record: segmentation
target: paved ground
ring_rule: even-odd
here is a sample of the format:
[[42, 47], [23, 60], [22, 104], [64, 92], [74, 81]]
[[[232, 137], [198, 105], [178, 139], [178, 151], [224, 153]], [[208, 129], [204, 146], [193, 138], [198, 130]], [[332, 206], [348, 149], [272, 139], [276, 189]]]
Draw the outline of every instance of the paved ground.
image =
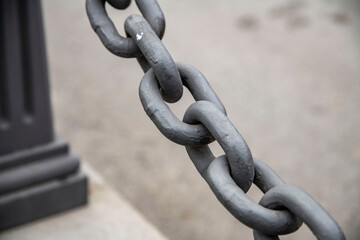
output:
[[90, 167], [86, 164], [83, 164], [84, 171], [92, 180], [89, 186], [89, 203], [88, 205], [75, 208], [70, 211], [66, 211], [34, 222], [7, 230], [0, 233], [0, 240], [32, 240], [36, 239], [47, 240], [101, 239], [112, 240], [167, 240], [164, 236], [138, 213], [131, 205], [116, 192]]
[[[175, 60], [192, 64], [202, 71], [226, 106], [229, 117], [247, 141], [253, 154], [269, 164], [286, 182], [299, 186], [315, 197], [339, 222], [349, 239], [360, 239], [360, 189], [358, 185], [360, 178], [360, 44], [360, 7], [356, 0], [318, 0], [236, 1], [195, 0], [173, 1], [158, 0], [165, 14], [167, 25], [164, 42]], [[188, 158], [184, 148], [170, 142], [161, 135], [143, 111], [137, 92], [142, 73], [135, 60], [118, 58], [106, 51], [90, 27], [85, 13], [83, 1], [67, 1], [46, 0], [44, 4], [49, 62], [51, 74], [54, 112], [58, 132], [72, 143], [73, 150], [98, 170], [104, 178], [167, 236], [171, 239], [252, 239], [252, 232], [232, 217], [217, 201]], [[123, 34], [123, 23], [126, 16], [137, 11], [133, 3], [131, 8], [122, 13], [111, 9], [110, 14]], [[183, 100], [171, 106], [180, 118], [192, 100], [187, 93]], [[301, 231], [284, 239], [309, 239], [310, 233], [304, 226]], [[261, 196], [258, 190], [252, 188], [249, 194], [256, 202]], [[219, 147], [214, 144], [215, 152], [221, 154]]]

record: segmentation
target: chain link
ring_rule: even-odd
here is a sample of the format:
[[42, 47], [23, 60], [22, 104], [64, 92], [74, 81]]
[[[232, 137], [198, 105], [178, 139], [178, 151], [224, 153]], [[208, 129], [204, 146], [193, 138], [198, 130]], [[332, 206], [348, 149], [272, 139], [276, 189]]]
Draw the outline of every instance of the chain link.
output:
[[[279, 239], [278, 235], [288, 234], [297, 230], [304, 222], [311, 230], [318, 239], [345, 239], [344, 233], [336, 222], [317, 201], [298, 187], [288, 185], [265, 163], [253, 157], [247, 144], [227, 117], [225, 108], [205, 78], [197, 69], [190, 65], [182, 63], [175, 63], [167, 50], [161, 41], [165, 30], [165, 21], [164, 16], [156, 0], [135, 0], [142, 15], [130, 15], [125, 22], [125, 30], [128, 38], [121, 37], [105, 11], [105, 0], [86, 0], [86, 9], [92, 27], [106, 48], [115, 55], [127, 58], [136, 57], [145, 73], [140, 83], [139, 92], [141, 102], [147, 114], [164, 136], [174, 142], [185, 146], [187, 153], [201, 175], [209, 185], [218, 199], [230, 213], [240, 221], [254, 230], [254, 239], [260, 240], [271, 239]], [[187, 109], [182, 122], [175, 116], [165, 102], [177, 102], [183, 95], [183, 84], [190, 92], [196, 101]], [[264, 193], [258, 205], [245, 194], [253, 183]], [[207, 145], [216, 139], [226, 154], [215, 158]], [[116, 9], [124, 9], [130, 4], [130, 0], [107, 0]]]
[[[164, 135], [170, 140], [182, 145], [199, 146], [213, 142], [214, 138], [208, 130], [201, 124], [188, 124], [181, 121], [173, 114], [160, 95], [158, 82], [151, 68], [144, 76], [140, 83], [139, 92], [141, 102], [147, 114], [162, 133]], [[183, 83], [189, 90], [196, 101], [203, 100], [211, 102], [220, 108], [223, 113], [225, 113], [225, 109], [219, 99], [214, 92], [203, 75], [195, 68], [186, 64], [177, 63], [177, 67], [182, 78]]]

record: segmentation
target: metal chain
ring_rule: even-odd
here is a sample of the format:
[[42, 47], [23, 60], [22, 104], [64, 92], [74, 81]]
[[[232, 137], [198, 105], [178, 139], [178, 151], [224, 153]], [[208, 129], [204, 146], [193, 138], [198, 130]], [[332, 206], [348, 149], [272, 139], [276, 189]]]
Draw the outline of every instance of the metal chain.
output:
[[[135, 1], [142, 15], [130, 15], [125, 22], [125, 29], [127, 37], [120, 36], [105, 10], [105, 0], [86, 0], [86, 9], [92, 27], [104, 45], [109, 51], [118, 56], [128, 58], [136, 57], [145, 74], [141, 81], [139, 89], [140, 99], [146, 113], [165, 137], [174, 142], [185, 146], [187, 153], [201, 175], [209, 185], [218, 199], [230, 213], [240, 221], [254, 230], [254, 239], [260, 240], [271, 239], [279, 239], [278, 235], [288, 234], [297, 230], [304, 222], [311, 230], [318, 239], [345, 239], [344, 233], [336, 222], [318, 202], [298, 187], [288, 185], [265, 163], [253, 157], [247, 144], [240, 134], [227, 117], [225, 108], [203, 75], [195, 67], [182, 63], [175, 63], [167, 50], [161, 41], [165, 30], [165, 21], [163, 13], [156, 0], [139, 0]], [[190, 92], [196, 101], [187, 110], [182, 121], [175, 116], [164, 101], [172, 103], [178, 101], [183, 95], [183, 84]], [[264, 194], [258, 205], [245, 195], [253, 182]], [[216, 139], [226, 154], [215, 158], [207, 145]], [[126, 9], [129, 5], [131, 0], [106, 0], [114, 7], [118, 9]]]

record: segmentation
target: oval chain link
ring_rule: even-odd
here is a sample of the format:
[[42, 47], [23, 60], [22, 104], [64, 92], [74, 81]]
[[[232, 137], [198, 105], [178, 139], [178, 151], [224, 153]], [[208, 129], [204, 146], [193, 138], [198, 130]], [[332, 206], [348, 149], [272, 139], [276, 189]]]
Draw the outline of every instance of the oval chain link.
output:
[[[336, 222], [322, 206], [308, 194], [298, 187], [289, 185], [279, 185], [266, 192], [259, 203], [262, 206], [272, 209], [278, 209], [285, 208], [289, 210], [301, 219], [310, 229], [319, 240], [334, 240], [345, 239], [344, 233]], [[254, 238], [257, 240], [274, 239], [278, 239], [278, 236], [265, 235], [263, 229], [258, 229], [254, 231]]]
[[[214, 139], [210, 132], [201, 124], [188, 124], [181, 121], [176, 117], [165, 103], [159, 92], [159, 85], [153, 70], [149, 70], [142, 79], [140, 84], [139, 91], [140, 99], [145, 111], [163, 135], [172, 141], [182, 145], [197, 146], [204, 145], [212, 142]], [[225, 109], [217, 96], [208, 83], [204, 76], [195, 68], [187, 64], [177, 63], [176, 65], [180, 74], [183, 83], [189, 90], [196, 101], [203, 100], [209, 101], [216, 105], [225, 115], [226, 113]]]
[[[254, 166], [251, 152], [245, 141], [230, 121], [225, 114], [223, 114], [213, 103], [206, 101], [198, 101], [194, 103], [186, 110], [183, 121], [189, 124], [193, 124], [202, 123], [211, 133], [215, 138], [225, 152], [227, 160], [230, 165], [231, 175], [236, 183], [244, 192], [248, 191], [253, 181], [254, 175]], [[211, 160], [215, 159], [209, 147], [205, 145], [196, 147], [185, 146], [188, 154], [192, 161], [203, 162], [208, 162]]]
[[[212, 190], [218, 199], [231, 214], [240, 221], [250, 227], [271, 235], [287, 234], [297, 230], [302, 224], [301, 220], [295, 215], [286, 209], [280, 210], [272, 210], [258, 204], [253, 201], [238, 187], [233, 179], [230, 175], [229, 166], [226, 155], [223, 155], [212, 160], [208, 160], [206, 166], [203, 165], [204, 169], [200, 173]], [[266, 184], [270, 188], [284, 184], [280, 178], [272, 171], [272, 169], [258, 159], [254, 158], [255, 174], [255, 179], [262, 178], [262, 181], [253, 181], [263, 192], [266, 188]], [[192, 159], [195, 165], [201, 163], [195, 159]], [[272, 181], [275, 185], [267, 183]], [[262, 171], [264, 175], [260, 175]]]
[[[105, 7], [105, 0], [86, 0], [86, 9], [89, 20], [93, 29], [98, 36], [105, 47], [112, 53], [118, 56], [126, 58], [131, 58], [141, 56], [141, 52], [136, 45], [135, 41], [131, 38], [122, 37], [117, 31], [115, 26], [107, 14]], [[160, 39], [162, 38], [165, 30], [165, 19], [161, 9], [156, 0], [137, 0], [136, 3], [144, 17], [149, 23]], [[108, 2], [119, 9], [125, 9], [130, 4], [131, 0], [113, 0]]]
[[[106, 48], [116, 55], [123, 57], [136, 57], [145, 73], [139, 88], [139, 94], [144, 110], [164, 136], [172, 141], [185, 146], [189, 156], [198, 170], [218, 199], [233, 216], [246, 225], [254, 229], [254, 238], [258, 240], [273, 239], [278, 239], [277, 235], [286, 234], [296, 231], [305, 222], [318, 239], [345, 239], [344, 233], [336, 222], [316, 200], [299, 188], [284, 183], [281, 179], [268, 165], [253, 157], [245, 141], [226, 116], [225, 108], [203, 75], [195, 68], [189, 65], [180, 63], [175, 64], [170, 55], [160, 40], [164, 34], [165, 22], [163, 14], [156, 0], [136, 0], [137, 5], [144, 17], [137, 15], [130, 15], [125, 22], [125, 29], [129, 38], [125, 38], [119, 35], [114, 25], [106, 13], [103, 0], [86, 0], [86, 7], [89, 19], [92, 27]], [[182, 95], [182, 85], [187, 87], [196, 101], [186, 110], [183, 123], [174, 115], [164, 101], [171, 102], [178, 101]], [[265, 194], [257, 205], [245, 194], [253, 183]], [[215, 158], [207, 144], [211, 143], [216, 138], [226, 154]], [[107, 0], [116, 9], [124, 9], [130, 4], [130, 0]]]
[[144, 17], [137, 15], [132, 15], [127, 18], [125, 22], [125, 30], [132, 38], [124, 38], [118, 33], [113, 23], [106, 12], [103, 0], [87, 0], [86, 5], [87, 13], [92, 27], [106, 48], [116, 55], [123, 57], [137, 57], [144, 71], [148, 70], [150, 65], [154, 69], [155, 73], [159, 80], [164, 99], [169, 102], [176, 102], [182, 97], [183, 91], [181, 80], [172, 58], [160, 40], [164, 34], [165, 26], [165, 20], [162, 12], [159, 6], [155, 0], [137, 0], [136, 2], [140, 10]]
[[139, 15], [134, 14], [128, 17], [125, 22], [125, 31], [134, 39], [136, 44], [139, 48], [154, 72], [157, 78], [161, 88], [161, 92], [165, 101], [170, 102], [176, 102], [182, 97], [183, 91], [182, 81], [181, 80], [180, 75], [172, 58], [167, 50], [149, 24], [146, 19]]

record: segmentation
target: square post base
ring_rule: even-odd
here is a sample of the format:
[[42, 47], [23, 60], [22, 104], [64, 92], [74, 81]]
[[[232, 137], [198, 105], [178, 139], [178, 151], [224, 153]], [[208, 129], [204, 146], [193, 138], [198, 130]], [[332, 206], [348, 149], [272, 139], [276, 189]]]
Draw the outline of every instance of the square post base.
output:
[[87, 203], [87, 177], [79, 172], [64, 179], [58, 179], [8, 194], [0, 196], [0, 230], [3, 230], [41, 218]]
[[67, 143], [61, 140], [55, 140], [55, 141], [45, 145], [27, 149], [2, 156], [0, 156], [0, 231], [62, 211], [87, 203], [87, 177], [79, 171], [80, 162], [78, 158], [71, 154]]

